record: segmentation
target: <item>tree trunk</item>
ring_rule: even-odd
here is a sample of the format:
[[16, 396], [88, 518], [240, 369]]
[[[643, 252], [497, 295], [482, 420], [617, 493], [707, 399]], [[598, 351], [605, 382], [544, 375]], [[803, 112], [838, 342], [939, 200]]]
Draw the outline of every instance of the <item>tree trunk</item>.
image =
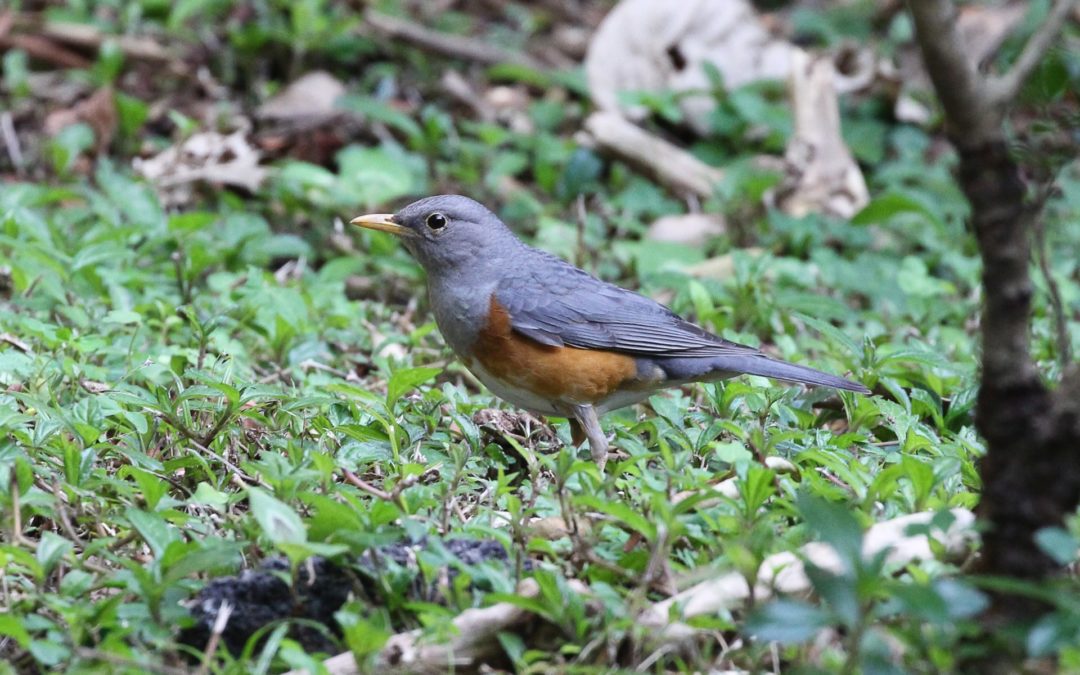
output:
[[[1032, 285], [1030, 277], [1032, 224], [1039, 215], [1026, 204], [1025, 187], [1003, 131], [1004, 111], [1056, 35], [1075, 0], [1056, 0], [1045, 24], [1036, 31], [1011, 71], [997, 78], [982, 77], [969, 62], [956, 27], [956, 10], [950, 0], [910, 0], [909, 5], [926, 66], [945, 113], [947, 134], [959, 153], [959, 183], [972, 208], [971, 219], [983, 264], [982, 363], [981, 383], [976, 410], [976, 427], [987, 443], [987, 453], [980, 466], [983, 489], [978, 512], [987, 528], [979, 571], [985, 574], [1032, 580], [1046, 578], [1058, 569], [1057, 563], [1040, 549], [1034, 535], [1042, 528], [1061, 525], [1066, 516], [1075, 512], [1080, 495], [1080, 373], [1074, 368], [1054, 393], [1041, 380], [1029, 350]], [[1046, 609], [1037, 603], [998, 595], [987, 618], [992, 622], [1028, 621]]]

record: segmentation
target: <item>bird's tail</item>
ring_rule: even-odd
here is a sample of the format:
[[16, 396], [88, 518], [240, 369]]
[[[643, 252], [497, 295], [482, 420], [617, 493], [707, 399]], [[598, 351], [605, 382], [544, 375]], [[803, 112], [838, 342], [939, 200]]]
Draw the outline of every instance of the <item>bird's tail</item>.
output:
[[789, 382], [828, 387], [866, 394], [872, 393], [864, 385], [808, 367], [774, 359], [759, 353], [729, 354], [707, 358], [682, 358], [666, 359], [659, 364], [671, 379], [689, 381], [704, 379], [720, 379], [740, 374], [756, 375]]
[[762, 376], [783, 381], [829, 387], [866, 394], [871, 393], [869, 389], [863, 385], [838, 376], [833, 375], [808, 367], [766, 357], [752, 358], [743, 357], [741, 372], [748, 374]]

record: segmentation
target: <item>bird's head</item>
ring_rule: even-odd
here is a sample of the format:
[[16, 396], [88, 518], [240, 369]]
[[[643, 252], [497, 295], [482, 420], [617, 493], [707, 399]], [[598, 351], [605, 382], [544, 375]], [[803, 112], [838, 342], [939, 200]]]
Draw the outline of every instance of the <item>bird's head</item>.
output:
[[458, 195], [440, 195], [419, 200], [410, 204], [393, 214], [371, 214], [354, 218], [351, 223], [365, 228], [387, 232], [398, 236], [406, 248], [430, 274], [449, 271], [469, 266], [478, 266], [517, 245], [517, 240], [507, 227], [495, 214], [474, 200]]

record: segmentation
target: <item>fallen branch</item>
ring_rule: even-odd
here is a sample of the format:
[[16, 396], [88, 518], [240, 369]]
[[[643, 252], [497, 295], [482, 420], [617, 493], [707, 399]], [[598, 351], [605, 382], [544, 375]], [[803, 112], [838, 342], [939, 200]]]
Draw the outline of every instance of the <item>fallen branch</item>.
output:
[[79, 54], [64, 48], [45, 38], [38, 36], [14, 34], [7, 36], [0, 36], [0, 53], [9, 49], [20, 49], [24, 51], [30, 56], [63, 68], [84, 69], [91, 65], [91, 61]]
[[14, 127], [13, 118], [10, 111], [6, 111], [0, 112], [0, 135], [3, 139], [8, 155], [17, 174], [22, 174], [24, 167], [24, 161], [18, 137]]
[[594, 112], [585, 120], [584, 127], [599, 148], [654, 178], [673, 191], [683, 194], [689, 193], [701, 198], [713, 197], [715, 186], [724, 178], [724, 172], [701, 161], [689, 153], [666, 141], [649, 133], [616, 113], [610, 112]]
[[[99, 50], [105, 42], [113, 42], [127, 57], [137, 60], [169, 65], [175, 73], [184, 70], [182, 62], [171, 52], [153, 39], [129, 35], [117, 35], [104, 33], [93, 25], [51, 21], [38, 14], [28, 13], [9, 14], [8, 25], [14, 29], [9, 39], [23, 41], [22, 47], [28, 40], [34, 55], [68, 67], [88, 67], [73, 64], [91, 62], [81, 55], [54, 44], [61, 43], [85, 49]], [[0, 34], [7, 32], [0, 29]]]
[[365, 22], [385, 37], [403, 40], [423, 49], [447, 56], [489, 65], [512, 63], [540, 70], [545, 69], [538, 62], [522, 53], [508, 51], [482, 40], [449, 34], [429, 29], [414, 22], [397, 18], [369, 9], [365, 14]]
[[388, 501], [403, 506], [400, 501], [402, 492], [406, 489], [418, 483], [421, 477], [417, 475], [410, 475], [397, 482], [390, 492], [385, 491], [370, 484], [360, 478], [355, 473], [343, 467], [341, 470], [346, 482], [371, 495], [383, 501]]
[[92, 25], [55, 22], [45, 22], [41, 28], [41, 33], [51, 39], [86, 48], [98, 49], [107, 41], [113, 41], [126, 56], [139, 60], [171, 65], [179, 63], [174, 55], [152, 39], [128, 35], [111, 35], [103, 33]]
[[1017, 60], [1007, 72], [995, 77], [989, 78], [986, 84], [986, 95], [996, 105], [1006, 105], [1014, 99], [1027, 79], [1054, 42], [1068, 17], [1076, 0], [1056, 0], [1044, 22], [1029, 39]]

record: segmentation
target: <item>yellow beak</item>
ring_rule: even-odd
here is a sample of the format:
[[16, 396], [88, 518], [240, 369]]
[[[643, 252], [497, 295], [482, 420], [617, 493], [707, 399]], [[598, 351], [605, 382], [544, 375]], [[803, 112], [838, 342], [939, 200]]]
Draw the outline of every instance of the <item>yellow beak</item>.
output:
[[411, 234], [411, 230], [393, 221], [393, 214], [368, 214], [352, 219], [349, 223], [364, 228], [386, 232], [400, 236]]

